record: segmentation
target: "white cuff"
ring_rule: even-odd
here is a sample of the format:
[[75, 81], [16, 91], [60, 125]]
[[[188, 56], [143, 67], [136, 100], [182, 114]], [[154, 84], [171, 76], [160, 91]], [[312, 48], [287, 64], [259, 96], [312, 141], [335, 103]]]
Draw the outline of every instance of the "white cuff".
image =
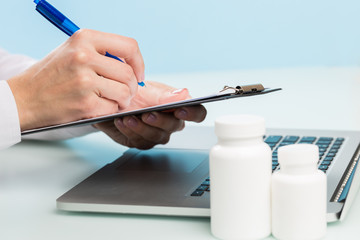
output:
[[1, 115], [0, 120], [0, 150], [11, 146], [21, 141], [21, 132], [17, 107], [14, 97], [10, 88], [7, 82], [0, 80], [0, 111]]

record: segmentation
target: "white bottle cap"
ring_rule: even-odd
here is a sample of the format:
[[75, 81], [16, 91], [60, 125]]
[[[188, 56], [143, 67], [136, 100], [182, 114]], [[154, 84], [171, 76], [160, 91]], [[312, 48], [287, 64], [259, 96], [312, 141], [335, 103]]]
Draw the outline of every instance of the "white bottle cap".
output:
[[308, 165], [312, 166], [316, 165], [319, 160], [319, 149], [317, 145], [311, 144], [294, 144], [290, 145], [284, 146], [278, 149], [278, 159], [281, 168], [288, 166], [299, 166]]
[[220, 138], [246, 138], [250, 137], [263, 136], [265, 133], [265, 121], [263, 117], [252, 115], [225, 115], [227, 116], [222, 116], [216, 119], [215, 124], [215, 131], [216, 135]]

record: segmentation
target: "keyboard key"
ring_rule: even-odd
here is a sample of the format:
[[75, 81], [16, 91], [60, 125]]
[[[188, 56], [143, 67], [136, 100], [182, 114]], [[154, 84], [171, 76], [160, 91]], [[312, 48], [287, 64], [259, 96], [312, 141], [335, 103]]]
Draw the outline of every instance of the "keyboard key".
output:
[[321, 145], [315, 144], [320, 148], [318, 149], [323, 148], [327, 149], [329, 146], [330, 145]]
[[329, 153], [325, 156], [330, 157], [335, 157], [336, 154], [334, 153]]
[[275, 144], [279, 142], [282, 138], [282, 136], [270, 136], [266, 138], [265, 142], [268, 143], [275, 143]]
[[200, 185], [209, 186], [210, 185], [210, 181], [206, 181], [206, 180]]
[[276, 143], [268, 143], [268, 144], [270, 148], [274, 148], [276, 145]]
[[306, 137], [302, 137], [300, 141], [301, 142], [308, 142], [313, 143], [316, 139], [316, 137], [308, 136], [304, 136]]
[[282, 142], [294, 142], [298, 141], [299, 137], [300, 136], [286, 136]]
[[332, 147], [329, 151], [329, 153], [337, 153], [338, 151], [338, 149], [334, 149]]
[[280, 146], [285, 146], [295, 144], [294, 142], [281, 142], [279, 146], [282, 147]]
[[334, 143], [336, 145], [342, 145], [343, 141], [336, 140]]
[[319, 141], [331, 141], [329, 142], [333, 141], [334, 138], [330, 137], [321, 137], [320, 136]]
[[319, 170], [327, 170], [329, 166], [327, 165], [320, 165], [319, 168]]
[[199, 191], [195, 190], [191, 195], [192, 196], [202, 196], [204, 193], [204, 191]]
[[330, 165], [331, 163], [331, 161], [322, 161], [321, 165]]
[[204, 185], [200, 185], [196, 190], [197, 191], [206, 191], [208, 187], [209, 186]]
[[343, 142], [345, 139], [346, 138], [342, 138], [338, 137], [338, 139], [337, 137], [335, 141]]
[[332, 161], [333, 159], [333, 157], [326, 157], [325, 156], [324, 161]]

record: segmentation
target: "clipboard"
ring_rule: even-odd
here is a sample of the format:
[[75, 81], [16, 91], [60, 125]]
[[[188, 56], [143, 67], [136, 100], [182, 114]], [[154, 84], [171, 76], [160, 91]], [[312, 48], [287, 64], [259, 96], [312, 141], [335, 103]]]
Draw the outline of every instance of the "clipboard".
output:
[[181, 101], [174, 102], [140, 109], [124, 112], [101, 116], [93, 118], [88, 119], [84, 119], [66, 123], [43, 127], [22, 131], [21, 135], [26, 135], [45, 131], [58, 129], [67, 127], [71, 127], [87, 125], [111, 120], [116, 118], [123, 117], [131, 115], [140, 115], [144, 113], [156, 111], [170, 111], [176, 108], [187, 106], [191, 106], [196, 105], [212, 102], [243, 97], [253, 96], [266, 94], [281, 90], [281, 88], [264, 88], [262, 84], [254, 84], [250, 85], [237, 86], [235, 87], [226, 86], [221, 90], [217, 93], [201, 97], [193, 98]]

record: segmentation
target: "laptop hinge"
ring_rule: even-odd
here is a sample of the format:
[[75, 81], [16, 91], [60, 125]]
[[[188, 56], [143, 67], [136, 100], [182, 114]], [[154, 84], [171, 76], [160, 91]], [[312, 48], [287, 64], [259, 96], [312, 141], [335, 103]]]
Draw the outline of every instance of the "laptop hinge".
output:
[[346, 171], [341, 180], [340, 183], [337, 188], [331, 199], [331, 201], [336, 202], [343, 202], [346, 198], [346, 197], [351, 185], [353, 176], [354, 176], [355, 170], [359, 161], [360, 155], [360, 146], [359, 146], [356, 151], [352, 160], [349, 164]]

